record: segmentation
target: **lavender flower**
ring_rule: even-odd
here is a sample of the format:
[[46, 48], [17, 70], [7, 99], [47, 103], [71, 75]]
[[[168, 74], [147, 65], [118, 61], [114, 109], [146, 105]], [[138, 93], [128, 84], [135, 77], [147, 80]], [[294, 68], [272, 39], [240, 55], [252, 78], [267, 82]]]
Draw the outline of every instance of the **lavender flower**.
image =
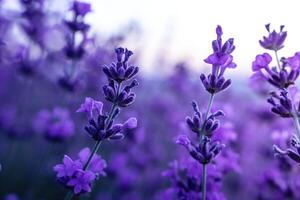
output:
[[270, 68], [269, 65], [272, 61], [272, 57], [267, 53], [263, 53], [265, 54], [257, 55], [255, 60], [252, 64], [252, 69], [254, 72], [258, 72], [271, 84], [276, 87], [280, 89], [288, 88], [289, 86], [294, 84], [295, 80], [298, 78], [299, 74], [299, 69], [291, 66], [291, 65], [287, 63], [293, 63], [290, 61], [279, 68], [279, 70], [275, 68], [277, 67]]
[[[87, 34], [90, 27], [89, 25], [85, 23], [84, 19], [86, 15], [91, 11], [91, 5], [88, 3], [78, 1], [74, 1], [72, 6], [70, 10], [72, 14], [72, 19], [68, 20], [66, 19], [64, 22], [68, 28], [69, 32], [66, 36], [66, 45], [63, 50], [64, 54], [71, 62], [70, 66], [64, 70], [64, 75], [59, 78], [58, 82], [61, 86], [67, 90], [72, 92], [76, 90], [79, 86], [79, 82], [76, 76], [77, 66], [77, 62], [82, 59], [86, 52], [85, 47], [88, 41]], [[77, 38], [81, 38], [79, 42]]]
[[267, 30], [269, 34], [268, 36], [264, 36], [262, 40], [259, 40], [260, 45], [264, 48], [270, 50], [278, 51], [279, 50], [283, 48], [284, 46], [283, 44], [287, 36], [287, 32], [282, 30], [284, 29], [284, 25], [280, 26], [280, 32], [277, 33], [274, 29], [271, 33], [270, 30], [270, 24], [266, 24], [268, 25], [265, 25], [266, 29]]
[[217, 40], [212, 41], [213, 53], [204, 61], [207, 63], [212, 64], [212, 72], [207, 77], [203, 74], [201, 74], [200, 78], [206, 90], [210, 93], [210, 97], [205, 115], [201, 113], [196, 102], [192, 102], [194, 113], [194, 117], [187, 117], [186, 120], [188, 126], [192, 132], [196, 133], [197, 139], [197, 144], [192, 144], [188, 137], [184, 135], [177, 138], [176, 143], [184, 146], [188, 151], [193, 159], [197, 160], [202, 166], [202, 173], [201, 192], [202, 200], [206, 200], [206, 177], [207, 179], [206, 165], [212, 162], [212, 161], [221, 151], [224, 145], [219, 142], [213, 141], [211, 138], [220, 125], [218, 120], [216, 118], [224, 115], [223, 111], [218, 111], [214, 113], [211, 113], [211, 109], [214, 97], [215, 94], [225, 89], [229, 86], [231, 82], [229, 79], [227, 81], [223, 76], [226, 68], [235, 68], [236, 64], [233, 62], [233, 58], [231, 54], [235, 48], [233, 44], [233, 39], [229, 39], [222, 45], [222, 28], [219, 26], [216, 27]]
[[71, 118], [68, 110], [63, 108], [55, 107], [52, 111], [44, 110], [40, 111], [36, 116], [33, 121], [33, 125], [34, 129], [36, 132], [44, 134], [45, 138], [51, 141], [64, 141], [72, 136], [73, 136], [75, 127], [74, 123]]
[[294, 135], [291, 140], [291, 146], [297, 151], [295, 151], [291, 148], [289, 148], [285, 150], [280, 149], [276, 144], [275, 146], [274, 144], [273, 149], [275, 153], [275, 156], [286, 156], [286, 155], [293, 160], [299, 164], [300, 164], [300, 142], [298, 138]]
[[217, 39], [212, 42], [213, 53], [204, 60], [207, 63], [212, 65], [212, 73], [207, 76], [207, 77], [203, 74], [200, 75], [200, 78], [205, 88], [208, 92], [212, 94], [217, 93], [226, 89], [231, 84], [231, 80], [229, 79], [226, 80], [223, 75], [224, 75], [225, 70], [228, 68], [234, 68], [237, 66], [236, 65], [233, 61], [233, 57], [231, 54], [234, 50], [235, 48], [234, 43], [234, 39], [232, 38], [228, 39], [223, 45], [222, 40], [222, 34], [223, 34], [221, 26], [217, 26], [216, 30], [217, 38]]
[[[83, 167], [76, 171], [76, 174], [73, 174], [71, 179], [64, 183], [75, 188], [74, 189], [75, 194], [83, 192], [91, 192], [91, 184], [95, 178], [91, 173], [101, 173], [104, 167], [104, 163], [99, 161], [96, 162], [92, 159], [97, 159], [96, 154], [102, 141], [107, 140], [118, 140], [124, 137], [123, 132], [130, 128], [134, 128], [137, 126], [137, 122], [136, 118], [129, 118], [124, 124], [119, 124], [113, 123], [120, 112], [120, 107], [126, 107], [133, 103], [136, 95], [130, 90], [138, 84], [137, 80], [131, 80], [138, 71], [138, 68], [132, 66], [127, 69], [129, 57], [134, 53], [126, 49], [122, 48], [117, 48], [115, 51], [117, 59], [116, 65], [113, 62], [110, 68], [112, 74], [106, 72], [107, 67], [104, 67], [103, 71], [107, 77], [109, 83], [103, 87], [104, 96], [107, 101], [111, 103], [111, 108], [108, 114], [102, 111], [103, 103], [95, 100], [89, 97], [86, 98], [84, 102], [77, 111], [87, 113], [88, 118], [88, 122], [85, 128], [86, 132], [97, 142], [91, 153], [87, 150], [80, 152], [80, 160], [83, 166]], [[70, 191], [65, 198], [67, 199], [72, 199], [73, 195]], [[131, 83], [127, 85], [125, 81], [131, 81]], [[65, 166], [61, 164], [59, 168], [63, 168]]]
[[85, 148], [80, 151], [78, 155], [80, 159], [72, 160], [69, 156], [65, 155], [62, 164], [55, 165], [53, 169], [57, 173], [57, 177], [58, 181], [68, 188], [72, 188], [75, 194], [85, 193], [91, 191], [91, 186], [96, 177], [107, 175], [104, 171], [107, 165], [105, 160], [103, 160], [100, 156], [96, 155], [91, 159], [91, 166], [89, 170], [83, 169], [88, 159], [91, 154], [89, 148]]
[[191, 143], [191, 141], [184, 135], [182, 135], [177, 138], [176, 143], [179, 144], [183, 145], [189, 152], [191, 156], [201, 164], [207, 164], [211, 162], [221, 151], [224, 146], [225, 148], [225, 145], [218, 142], [213, 142], [207, 137], [205, 137], [199, 147], [197, 147]]

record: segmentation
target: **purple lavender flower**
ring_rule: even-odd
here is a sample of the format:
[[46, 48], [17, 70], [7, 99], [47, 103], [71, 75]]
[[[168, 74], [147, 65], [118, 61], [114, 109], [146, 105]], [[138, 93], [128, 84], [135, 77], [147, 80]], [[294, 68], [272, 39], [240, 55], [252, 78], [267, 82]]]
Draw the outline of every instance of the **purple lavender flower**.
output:
[[299, 71], [300, 69], [300, 52], [296, 52], [294, 55], [294, 56], [286, 58], [288, 59], [286, 60], [288, 65], [293, 69]]
[[[107, 121], [108, 116], [102, 114], [102, 109], [103, 103], [98, 101], [96, 101], [91, 98], [86, 98], [86, 100], [85, 101], [77, 111], [78, 112], [88, 112], [89, 122], [87, 126], [85, 126], [85, 129], [92, 138], [97, 141], [101, 141], [105, 139], [109, 139], [112, 140], [117, 139], [121, 139], [125, 136], [122, 133], [125, 128], [129, 126], [134, 128], [135, 126], [136, 128], [136, 122], [137, 122], [136, 118], [131, 118], [128, 120], [123, 124], [113, 124], [111, 123], [107, 125], [105, 123], [106, 119]], [[113, 118], [118, 115], [119, 109], [116, 109], [113, 114], [112, 113]], [[94, 114], [92, 113], [95, 112]]]
[[[66, 36], [66, 45], [63, 50], [64, 55], [71, 61], [69, 68], [64, 70], [64, 75], [58, 79], [58, 83], [64, 88], [68, 91], [74, 92], [79, 86], [79, 82], [76, 74], [77, 62], [82, 59], [86, 52], [85, 47], [88, 41], [87, 34], [90, 27], [89, 25], [85, 23], [84, 19], [85, 15], [91, 11], [91, 5], [87, 3], [76, 1], [74, 1], [72, 7], [71, 6], [72, 19], [68, 20], [66, 19], [64, 22], [68, 28], [69, 32]], [[79, 40], [75, 38], [82, 38]], [[78, 34], [81, 37], [77, 37]]]
[[65, 155], [63, 159], [63, 164], [59, 164], [55, 166], [53, 168], [56, 173], [57, 171], [57, 178], [62, 179], [71, 178], [78, 169], [82, 169], [83, 165], [82, 164], [79, 160], [73, 161], [69, 156]]
[[[138, 67], [129, 65], [127, 63], [131, 55], [132, 57], [133, 53], [127, 49], [121, 48], [117, 48], [115, 51], [117, 59], [117, 61], [116, 63], [112, 63], [110, 67], [106, 66], [103, 69], [103, 71], [109, 79], [115, 80], [115, 81], [120, 83], [133, 77], [138, 73], [139, 69]], [[129, 90], [137, 84], [134, 81], [131, 86], [128, 87]], [[126, 94], [122, 94], [122, 96], [124, 95]]]
[[76, 1], [75, 0], [72, 8], [72, 10], [75, 12], [76, 16], [84, 16], [88, 13], [91, 12], [91, 5], [88, 3]]
[[205, 88], [208, 92], [212, 94], [217, 93], [224, 90], [229, 87], [230, 83], [231, 85], [231, 80], [229, 79], [226, 80], [223, 76], [226, 69], [229, 68], [234, 68], [237, 66], [236, 65], [233, 61], [233, 57], [231, 54], [234, 50], [235, 49], [234, 42], [233, 38], [228, 39], [223, 45], [222, 40], [222, 34], [223, 34], [221, 26], [217, 26], [216, 30], [217, 38], [217, 39], [212, 42], [213, 53], [207, 57], [204, 61], [207, 63], [212, 65], [212, 73], [207, 76], [207, 77], [203, 74], [200, 75], [200, 78]]
[[291, 148], [289, 148], [285, 150], [280, 149], [277, 145], [272, 146], [275, 153], [275, 156], [287, 156], [296, 162], [300, 165], [300, 142], [298, 138], [294, 135], [291, 140], [291, 146], [296, 150], [294, 150]]
[[[103, 176], [106, 176], [106, 174], [104, 170], [107, 166], [107, 165], [106, 161], [101, 158], [101, 156], [97, 155], [95, 155], [92, 159], [89, 166], [89, 170], [95, 173], [96, 174]], [[81, 150], [78, 155], [81, 163], [87, 163], [88, 159], [91, 154], [91, 153], [89, 148], [85, 148]]]
[[[116, 140], [124, 138], [123, 132], [130, 128], [131, 129], [137, 126], [137, 118], [130, 118], [123, 124], [119, 124], [113, 123], [120, 112], [120, 107], [126, 107], [133, 103], [136, 95], [130, 90], [139, 84], [136, 80], [131, 80], [136, 74], [138, 72], [138, 68], [132, 66], [127, 68], [129, 58], [133, 53], [127, 49], [121, 48], [117, 48], [115, 52], [117, 56], [117, 63], [111, 65], [112, 72], [118, 72], [115, 74], [105, 73], [109, 83], [103, 87], [104, 96], [107, 101], [111, 103], [111, 108], [109, 112], [105, 114], [102, 110], [104, 104], [100, 101], [96, 101], [91, 98], [86, 98], [84, 102], [76, 112], [84, 112], [88, 114], [88, 123], [85, 127], [86, 132], [97, 142], [91, 153], [88, 148], [80, 152], [80, 161], [85, 162], [83, 168], [77, 171], [65, 184], [74, 187], [74, 193], [78, 194], [82, 192], [91, 192], [91, 184], [95, 178], [92, 173], [101, 173], [104, 175], [103, 169], [106, 167], [106, 163], [101, 161], [95, 154], [96, 154], [103, 140]], [[73, 193], [69, 191], [69, 192], [65, 198], [72, 199]], [[122, 82], [131, 81], [131, 83], [127, 85]]]
[[[207, 165], [211, 163], [214, 158], [220, 153], [224, 146], [224, 145], [216, 141], [212, 141], [213, 132], [214, 132], [219, 128], [220, 124], [217, 118], [225, 114], [220, 110], [211, 114], [211, 110], [214, 97], [217, 93], [225, 89], [230, 85], [231, 81], [224, 78], [224, 73], [226, 68], [235, 68], [237, 64], [233, 63], [233, 58], [231, 54], [235, 48], [233, 44], [233, 39], [230, 39], [223, 44], [222, 43], [222, 29], [219, 25], [216, 30], [217, 36], [217, 40], [214, 40], [212, 44], [214, 52], [204, 61], [207, 63], [212, 64], [212, 72], [207, 77], [203, 74], [201, 74], [200, 78], [205, 88], [210, 94], [210, 96], [206, 112], [202, 114], [199, 109], [197, 103], [193, 101], [192, 104], [195, 116], [186, 118], [186, 123], [192, 132], [196, 133], [197, 139], [197, 144], [194, 145], [185, 135], [177, 137], [176, 143], [184, 146], [188, 151], [192, 158], [202, 164], [201, 187], [201, 192], [202, 200], [206, 200], [207, 183]], [[197, 199], [197, 196], [192, 195], [188, 198]], [[198, 192], [197, 189], [195, 195]]]
[[280, 92], [280, 95], [279, 95], [274, 92], [271, 93], [272, 97], [269, 98], [268, 101], [273, 107], [272, 108], [272, 112], [281, 116], [282, 117], [292, 117], [293, 115], [293, 107], [291, 99], [288, 96], [288, 95], [287, 91], [284, 91], [284, 90]]
[[61, 108], [57, 107], [52, 110], [53, 111], [44, 110], [40, 111], [36, 116], [33, 121], [33, 125], [34, 129], [36, 132], [44, 134], [45, 138], [50, 140], [51, 141], [64, 141], [72, 136], [73, 136], [75, 127], [74, 123], [71, 118], [68, 110]]
[[85, 101], [76, 112], [83, 112], [87, 113], [89, 119], [91, 119], [95, 118], [99, 115], [102, 115], [102, 111], [103, 103], [99, 101], [95, 101], [94, 99], [90, 97], [86, 97], [85, 100]]
[[252, 70], [255, 72], [260, 72], [260, 73], [265, 79], [266, 80], [274, 86], [280, 89], [287, 88], [295, 82], [299, 75], [299, 69], [295, 67], [290, 67], [292, 66], [286, 64], [281, 67], [279, 67], [279, 70], [274, 67], [275, 68], [270, 68], [269, 66], [270, 62], [271, 64], [272, 58], [268, 53], [263, 53], [265, 54], [257, 55], [256, 57], [252, 64]]
[[221, 151], [225, 146], [225, 145], [218, 142], [213, 142], [207, 137], [205, 137], [199, 147], [196, 146], [192, 144], [190, 140], [184, 135], [182, 135], [177, 138], [176, 143], [179, 144], [183, 145], [189, 152], [192, 157], [200, 163], [203, 164], [207, 164], [211, 162], [213, 158], [215, 158]]
[[13, 193], [5, 195], [4, 200], [19, 200], [19, 198], [16, 194]]
[[92, 183], [98, 176], [105, 176], [106, 174], [104, 170], [107, 166], [106, 161], [101, 158], [100, 156], [96, 155], [91, 159], [90, 167], [89, 169], [85, 169], [88, 159], [91, 153], [89, 148], [85, 148], [80, 151], [78, 155], [80, 159], [72, 160], [69, 156], [65, 155], [62, 164], [55, 165], [53, 169], [57, 174], [58, 181], [65, 186], [73, 189], [75, 194], [90, 192]]
[[77, 170], [73, 177], [67, 182], [67, 186], [74, 187], [74, 193], [76, 194], [88, 192], [91, 192], [91, 185], [93, 181], [94, 181], [96, 177], [94, 173], [90, 171]]
[[259, 40], [260, 45], [264, 48], [270, 50], [278, 51], [279, 50], [283, 48], [284, 46], [283, 44], [287, 36], [287, 32], [282, 30], [284, 29], [284, 25], [280, 26], [280, 31], [278, 34], [274, 29], [271, 33], [270, 30], [270, 24], [266, 24], [268, 25], [265, 25], [266, 29], [267, 30], [269, 34], [268, 36], [264, 36], [262, 40]]

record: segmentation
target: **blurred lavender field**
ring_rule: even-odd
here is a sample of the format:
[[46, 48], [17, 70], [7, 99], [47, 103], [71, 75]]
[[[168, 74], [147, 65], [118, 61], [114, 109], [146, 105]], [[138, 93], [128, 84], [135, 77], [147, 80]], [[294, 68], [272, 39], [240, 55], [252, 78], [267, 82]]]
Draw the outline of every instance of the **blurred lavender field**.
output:
[[[138, 23], [130, 21], [116, 32], [104, 35], [96, 31], [86, 20], [93, 8], [90, 4], [78, 1], [65, 1], [57, 11], [50, 0], [20, 0], [16, 9], [6, 6], [7, 2], [0, 2], [0, 199], [9, 200], [87, 199], [104, 200], [166, 200], [170, 199], [191, 200], [254, 200], [279, 200], [300, 199], [300, 178], [299, 171], [300, 155], [299, 96], [296, 83], [300, 68], [300, 53], [284, 57], [280, 53], [287, 34], [283, 26], [273, 31], [268, 24], [266, 33], [257, 39], [257, 45], [265, 49], [265, 53], [249, 58], [254, 62], [242, 67], [233, 58], [239, 44], [232, 39], [224, 38], [221, 26], [217, 26], [215, 33], [205, 40], [210, 41], [217, 37], [212, 44], [213, 50], [207, 49], [203, 55], [196, 55], [200, 61], [205, 59], [205, 66], [196, 66], [189, 60], [168, 57], [163, 48], [147, 68], [139, 63], [145, 63], [144, 48], [139, 42], [144, 33]], [[253, 73], [250, 77], [240, 75], [239, 67], [252, 69]], [[202, 177], [206, 177], [204, 190]], [[224, 32], [231, 32], [224, 26]], [[215, 30], [216, 23], [210, 29]], [[257, 25], [257, 30], [264, 29]]]

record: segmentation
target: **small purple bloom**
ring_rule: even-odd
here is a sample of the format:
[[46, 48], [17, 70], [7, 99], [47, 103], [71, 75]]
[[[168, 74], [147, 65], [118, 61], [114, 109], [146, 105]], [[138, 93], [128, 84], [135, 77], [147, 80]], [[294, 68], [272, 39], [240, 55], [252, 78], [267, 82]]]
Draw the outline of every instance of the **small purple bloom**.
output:
[[[89, 170], [93, 172], [102, 176], [105, 176], [106, 174], [104, 170], [107, 166], [107, 165], [106, 161], [101, 158], [102, 157], [98, 155], [94, 155], [89, 165]], [[90, 149], [89, 148], [85, 148], [81, 150], [78, 155], [81, 163], [87, 164], [86, 163], [91, 153]]]
[[300, 52], [296, 52], [294, 56], [287, 58], [287, 62], [289, 66], [293, 69], [297, 70], [298, 72], [300, 69]]
[[67, 182], [67, 186], [75, 187], [74, 188], [74, 193], [76, 194], [88, 192], [91, 192], [91, 185], [93, 181], [94, 181], [96, 177], [94, 173], [90, 171], [77, 170], [74, 176]]
[[99, 115], [103, 115], [102, 114], [103, 103], [99, 101], [97, 101], [90, 97], [86, 97], [85, 100], [85, 101], [76, 112], [83, 112], [87, 113], [89, 119], [97, 118]]
[[75, 161], [72, 160], [69, 156], [65, 155], [63, 159], [63, 164], [59, 164], [55, 166], [53, 168], [56, 173], [57, 171], [57, 178], [61, 178], [72, 177], [74, 174], [78, 169], [82, 169], [83, 166], [81, 162], [77, 160]]
[[72, 9], [78, 17], [79, 16], [84, 16], [88, 13], [91, 12], [91, 5], [88, 3], [76, 1], [74, 1], [72, 8]]
[[263, 53], [265, 54], [258, 55], [256, 56], [255, 61], [253, 61], [252, 65], [252, 69], [253, 71], [257, 71], [263, 69], [263, 68], [267, 70], [269, 70], [269, 64], [271, 63], [272, 59], [272, 57], [267, 53]]
[[284, 44], [283, 44], [287, 36], [287, 32], [282, 30], [284, 29], [284, 25], [280, 26], [280, 32], [277, 33], [274, 29], [271, 33], [270, 30], [270, 24], [265, 25], [265, 26], [269, 34], [268, 36], [264, 36], [262, 40], [259, 40], [260, 45], [264, 48], [270, 50], [278, 51], [284, 47]]

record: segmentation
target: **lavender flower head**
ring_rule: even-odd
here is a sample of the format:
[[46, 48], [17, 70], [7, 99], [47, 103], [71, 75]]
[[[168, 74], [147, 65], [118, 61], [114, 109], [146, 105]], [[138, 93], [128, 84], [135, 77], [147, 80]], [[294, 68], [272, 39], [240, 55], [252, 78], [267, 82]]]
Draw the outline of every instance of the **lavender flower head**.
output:
[[283, 150], [276, 145], [273, 146], [273, 149], [275, 153], [275, 156], [287, 156], [296, 162], [300, 165], [300, 142], [296, 135], [294, 135], [291, 140], [290, 145], [291, 143], [291, 148], [289, 148], [285, 150]]
[[291, 84], [292, 86], [297, 78], [298, 78], [299, 74], [299, 68], [297, 63], [299, 58], [298, 59], [298, 55], [296, 55], [287, 59], [282, 58], [284, 59], [281, 60], [283, 64], [278, 68], [269, 66], [272, 60], [272, 58], [268, 53], [264, 53], [256, 56], [255, 61], [253, 61], [252, 66], [252, 70], [258, 75], [262, 77], [272, 85], [276, 87], [276, 88], [283, 89], [288, 88]]
[[97, 178], [101, 176], [105, 176], [106, 174], [104, 170], [107, 166], [106, 161], [101, 158], [100, 156], [96, 155], [92, 158], [90, 167], [88, 170], [84, 170], [84, 167], [91, 153], [89, 148], [85, 148], [80, 151], [78, 155], [80, 159], [72, 160], [69, 156], [65, 155], [63, 159], [63, 163], [54, 166], [54, 170], [57, 174], [57, 178], [59, 182], [68, 188], [72, 188], [75, 194], [86, 193], [91, 191], [92, 183]]
[[217, 26], [216, 30], [217, 38], [217, 39], [212, 42], [213, 53], [207, 57], [204, 61], [207, 63], [212, 65], [212, 72], [207, 77], [203, 74], [200, 75], [200, 78], [205, 88], [208, 92], [212, 94], [217, 93], [226, 89], [231, 84], [231, 80], [229, 79], [226, 80], [223, 75], [224, 75], [225, 70], [228, 68], [234, 68], [237, 66], [236, 65], [233, 61], [233, 57], [231, 54], [234, 50], [235, 48], [234, 43], [234, 39], [232, 38], [228, 39], [223, 45], [222, 40], [222, 34], [223, 34], [221, 26]]
[[[102, 114], [102, 111], [103, 103], [99, 101], [95, 101], [95, 100], [89, 97], [88, 96], [85, 100], [85, 101], [77, 111], [78, 112], [84, 112], [88, 114], [88, 118], [89, 120], [88, 125], [85, 126], [85, 130], [93, 139], [97, 141], [101, 141], [105, 139], [114, 140], [119, 139], [123, 139], [124, 136], [123, 133], [129, 125], [131, 128], [135, 128], [137, 125], [137, 119], [135, 118], [129, 118], [127, 121], [122, 124], [113, 124], [112, 122], [106, 126], [105, 122], [108, 118], [108, 116], [104, 114]], [[116, 109], [112, 116], [113, 120], [118, 114], [120, 109]]]
[[282, 24], [280, 27], [280, 32], [276, 32], [274, 29], [271, 33], [270, 28], [270, 24], [266, 24], [268, 25], [265, 25], [266, 29], [267, 30], [269, 34], [268, 36], [264, 36], [262, 40], [259, 40], [260, 45], [264, 48], [270, 50], [278, 51], [284, 47], [284, 44], [283, 44], [287, 36], [287, 32], [282, 30], [284, 29], [284, 26]]
[[73, 136], [75, 127], [74, 123], [71, 118], [68, 110], [63, 108], [55, 107], [52, 111], [44, 110], [40, 111], [36, 116], [33, 121], [33, 127], [36, 132], [44, 134], [45, 138], [51, 141], [55, 141], [60, 142], [64, 141], [72, 136]]

